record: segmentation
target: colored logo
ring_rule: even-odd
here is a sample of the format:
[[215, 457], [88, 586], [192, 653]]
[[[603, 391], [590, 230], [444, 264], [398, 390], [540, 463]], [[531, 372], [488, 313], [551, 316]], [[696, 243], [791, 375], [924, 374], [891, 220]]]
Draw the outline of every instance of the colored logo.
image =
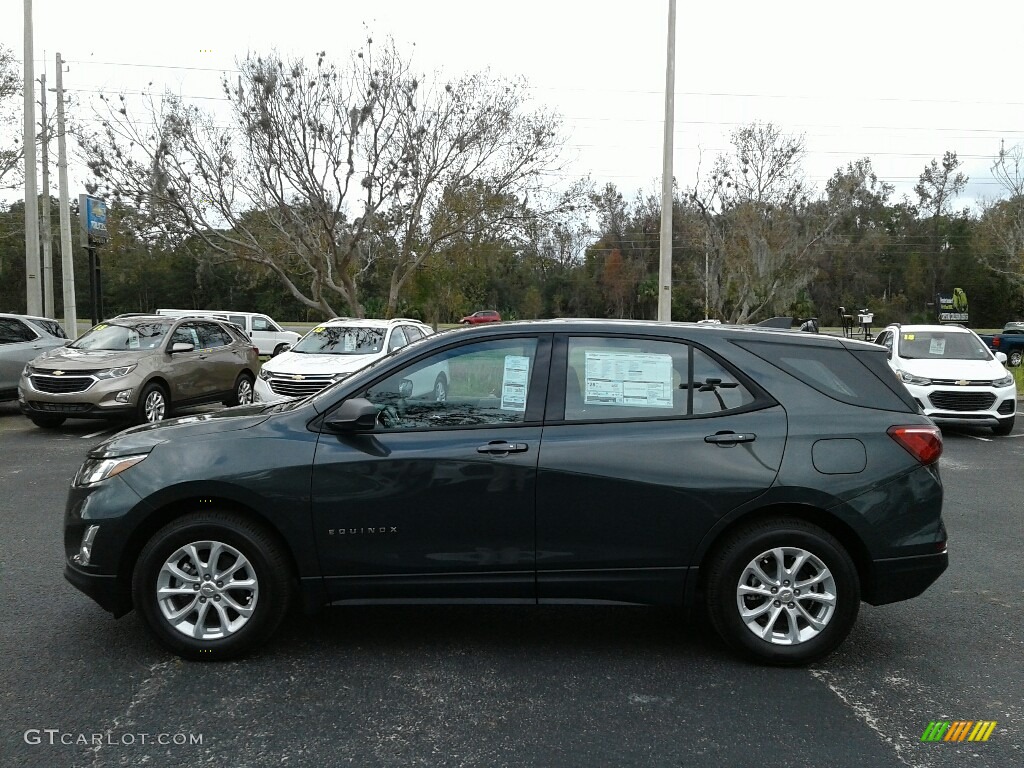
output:
[[997, 724], [997, 721], [931, 721], [920, 738], [922, 742], [936, 742], [940, 741], [953, 742], [969, 741], [974, 742], [988, 741]]

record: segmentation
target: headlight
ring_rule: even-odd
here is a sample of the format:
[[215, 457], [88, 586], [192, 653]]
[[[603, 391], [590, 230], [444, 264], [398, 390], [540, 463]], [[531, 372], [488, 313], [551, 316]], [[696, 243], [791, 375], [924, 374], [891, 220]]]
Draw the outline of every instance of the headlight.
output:
[[149, 454], [142, 454], [115, 458], [99, 459], [88, 458], [80, 469], [74, 480], [75, 485], [82, 486], [96, 483], [119, 474], [144, 460]]
[[993, 386], [999, 388], [1005, 387], [1014, 384], [1014, 377], [1009, 374], [1004, 377], [997, 380], [993, 381]]
[[924, 377], [918, 376], [903, 370], [898, 369], [896, 372], [901, 381], [907, 384], [911, 384], [919, 386], [928, 386], [932, 384], [932, 380]]
[[98, 371], [94, 374], [97, 379], [111, 379], [125, 376], [132, 372], [137, 367], [135, 365], [107, 369]]
[[261, 379], [265, 381], [269, 381], [273, 377], [274, 373], [262, 367], [258, 374]]

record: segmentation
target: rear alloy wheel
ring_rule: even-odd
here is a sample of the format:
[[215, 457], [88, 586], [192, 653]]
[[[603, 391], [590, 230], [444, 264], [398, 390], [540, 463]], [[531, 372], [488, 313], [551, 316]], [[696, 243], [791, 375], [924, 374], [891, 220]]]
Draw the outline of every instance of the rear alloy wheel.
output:
[[447, 382], [446, 378], [443, 374], [439, 374], [435, 381], [433, 389], [433, 398], [435, 402], [445, 402], [447, 398]]
[[244, 372], [237, 377], [232, 396], [223, 403], [229, 407], [240, 405], [247, 405], [253, 403], [253, 384], [254, 380], [251, 374]]
[[992, 427], [993, 432], [995, 435], [1004, 436], [1011, 434], [1015, 423], [1015, 415], [1005, 419], [1000, 419], [997, 426]]
[[803, 665], [817, 660], [834, 651], [848, 635], [859, 611], [860, 595], [859, 580], [851, 559], [839, 541], [817, 526], [795, 518], [777, 518], [759, 522], [738, 531], [718, 550], [709, 567], [706, 593], [708, 613], [718, 633], [733, 648], [766, 663], [787, 666]]
[[140, 396], [137, 413], [137, 422], [142, 423], [156, 423], [165, 419], [170, 409], [168, 397], [165, 389], [160, 384], [152, 383], [145, 386]]
[[65, 422], [66, 417], [59, 415], [31, 415], [29, 418], [35, 426], [46, 429], [50, 429], [57, 428]]
[[1024, 353], [1022, 350], [1015, 350], [1009, 353], [1007, 361], [1008, 366], [1013, 367], [1020, 367]]
[[133, 600], [157, 640], [174, 653], [193, 660], [225, 660], [239, 656], [265, 641], [279, 625], [291, 601], [289, 569], [281, 549], [265, 529], [242, 516], [220, 511], [188, 514], [161, 529], [149, 540], [139, 557], [132, 580]]

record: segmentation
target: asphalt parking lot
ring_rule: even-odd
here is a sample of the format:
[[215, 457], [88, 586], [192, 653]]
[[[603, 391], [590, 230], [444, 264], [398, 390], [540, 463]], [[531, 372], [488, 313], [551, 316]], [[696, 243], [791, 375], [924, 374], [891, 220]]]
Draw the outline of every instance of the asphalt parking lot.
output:
[[[994, 438], [989, 431], [947, 431], [941, 467], [946, 489], [945, 519], [950, 535], [950, 568], [930, 590], [914, 601], [877, 608], [865, 605], [851, 637], [835, 655], [809, 669], [786, 670], [752, 666], [729, 655], [710, 630], [669, 611], [615, 607], [388, 607], [331, 609], [316, 617], [292, 616], [267, 649], [243, 662], [188, 664], [158, 649], [134, 614], [116, 621], [64, 581], [61, 524], [66, 488], [89, 448], [114, 431], [102, 422], [70, 421], [54, 432], [37, 429], [10, 403], [0, 403], [0, 514], [4, 523], [0, 556], [0, 697], [0, 764], [39, 766], [334, 766], [905, 766], [1015, 766], [1024, 764], [1024, 589], [1019, 558], [1024, 544], [1024, 504], [1019, 500], [1024, 459], [1024, 423], [1010, 437]], [[997, 721], [985, 743], [921, 743], [924, 728], [936, 720]]]

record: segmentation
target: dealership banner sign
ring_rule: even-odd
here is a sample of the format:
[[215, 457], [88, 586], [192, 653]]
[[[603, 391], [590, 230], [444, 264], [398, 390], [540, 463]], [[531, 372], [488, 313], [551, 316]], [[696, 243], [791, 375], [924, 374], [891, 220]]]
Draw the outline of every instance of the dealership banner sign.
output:
[[969, 318], [967, 296], [962, 288], [954, 288], [951, 295], [938, 294], [936, 298], [937, 318], [940, 323], [945, 322], [967, 323]]

